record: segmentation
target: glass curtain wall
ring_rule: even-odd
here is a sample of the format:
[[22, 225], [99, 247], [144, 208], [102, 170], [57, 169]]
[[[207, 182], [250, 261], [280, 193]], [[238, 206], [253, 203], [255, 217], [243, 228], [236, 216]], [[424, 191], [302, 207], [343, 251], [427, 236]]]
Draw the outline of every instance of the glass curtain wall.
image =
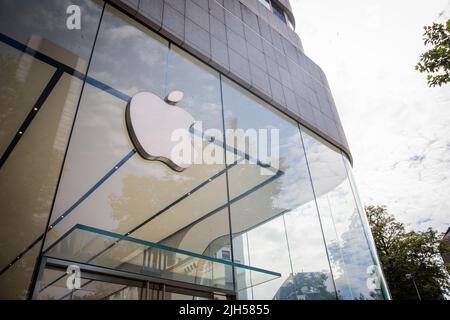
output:
[[[382, 290], [367, 287], [370, 267], [378, 265], [367, 222], [357, 196], [348, 161], [341, 153], [294, 121], [160, 36], [114, 8], [99, 1], [26, 1], [18, 10], [16, 1], [3, 0], [0, 21], [1, 36], [0, 49], [1, 86], [0, 97], [0, 165], [1, 251], [0, 298], [25, 298], [41, 246], [46, 250], [80, 224], [216, 259], [232, 261], [281, 274], [277, 279], [260, 284], [258, 271], [219, 269], [204, 271], [214, 275], [214, 285], [227, 290], [238, 290], [239, 299], [383, 299]], [[182, 90], [185, 97], [176, 105], [187, 111], [204, 130], [215, 129], [213, 138], [196, 131], [192, 133], [204, 147], [214, 144], [220, 163], [199, 162], [180, 173], [172, 170], [162, 162], [145, 160], [138, 155], [129, 137], [125, 117], [126, 106], [133, 95], [146, 90], [163, 99], [173, 90]], [[78, 248], [90, 258], [81, 262], [95, 265], [112, 256], [117, 265], [108, 264], [110, 268], [122, 268], [124, 263], [141, 259], [141, 253], [119, 246], [81, 240], [64, 241], [68, 251]], [[254, 145], [232, 147], [227, 130], [250, 130], [269, 134], [276, 129], [279, 137], [279, 164], [269, 154], [246, 162]], [[40, 298], [66, 299], [70, 292], [64, 285], [65, 273], [45, 270], [45, 281], [54, 285], [36, 289]], [[162, 262], [166, 271], [174, 268], [197, 281], [198, 285], [211, 285], [190, 260], [181, 260], [175, 256]], [[83, 10], [82, 30], [67, 31], [65, 11], [69, 4], [78, 4]], [[162, 263], [158, 253], [147, 251], [141, 267], [151, 268], [154, 261]], [[94, 290], [92, 283], [85, 282], [77, 297]], [[20, 19], [14, 18], [13, 12], [22, 12]], [[99, 297], [104, 290], [99, 290], [93, 297]], [[271, 136], [270, 146], [278, 140]], [[168, 293], [166, 299], [178, 298]]]
[[302, 145], [299, 128], [296, 123], [253, 96], [230, 81], [223, 80], [223, 91], [224, 115], [226, 129], [261, 130], [277, 130], [279, 134], [279, 168], [273, 168], [273, 173], [266, 176], [259, 165], [242, 162], [228, 172], [229, 180], [232, 228], [235, 260], [257, 265], [266, 269], [275, 270], [283, 275], [280, 278], [239, 293], [241, 299], [336, 299], [336, 295], [322, 235], [320, 224]]
[[[0, 5], [0, 178], [0, 299], [21, 299], [26, 298], [37, 257], [40, 251], [42, 241], [70, 134], [83, 81], [83, 75], [86, 71], [100, 20], [103, 4], [98, 1], [83, 0], [67, 1], [1, 0]], [[68, 30], [66, 24], [66, 9], [70, 4], [78, 5], [83, 13], [83, 24], [81, 30]]]
[[373, 287], [368, 285], [368, 279], [374, 276], [373, 271], [379, 269], [375, 255], [374, 248], [369, 246], [370, 242], [363, 225], [362, 218], [365, 214], [353, 192], [350, 182], [342, 153], [304, 128], [302, 136], [310, 170], [312, 180], [323, 228], [325, 238], [339, 299], [351, 300], [356, 299], [383, 299], [384, 295], [380, 287]]
[[356, 203], [365, 233], [370, 249], [373, 261], [375, 262], [373, 268], [370, 268], [367, 272], [370, 276], [377, 280], [377, 290], [382, 290], [381, 293], [377, 291], [376, 298], [391, 299], [388, 287], [384, 277], [377, 251], [368, 220], [367, 216], [366, 216], [364, 207], [358, 192], [357, 184], [353, 175], [351, 165], [347, 157], [343, 155], [343, 159], [347, 172], [349, 180], [355, 199]]
[[[131, 97], [141, 91], [151, 92], [163, 99], [172, 90], [183, 90], [184, 98], [177, 105], [190, 113], [196, 121], [201, 121], [204, 128], [216, 128], [222, 133], [220, 83], [219, 74], [176, 47], [170, 47], [167, 41], [113, 8], [106, 6], [88, 74], [94, 81], [87, 83], [84, 89], [50, 223], [52, 227], [47, 236], [46, 249], [76, 224], [82, 224], [191, 252], [222, 258], [222, 252], [231, 250], [230, 245], [224, 160], [221, 164], [195, 164], [181, 173], [172, 170], [161, 162], [144, 160], [136, 153], [128, 135], [125, 119], [125, 109]], [[115, 250], [112, 246], [101, 250], [86, 262], [94, 265], [104, 257], [113, 255], [118, 262], [133, 258], [127, 250]], [[228, 289], [233, 289], [232, 274], [225, 274], [219, 279], [220, 285]], [[210, 246], [215, 239], [220, 239], [220, 245]], [[171, 137], [161, 137], [163, 143], [169, 142]], [[169, 261], [167, 268], [174, 267], [175, 261]]]

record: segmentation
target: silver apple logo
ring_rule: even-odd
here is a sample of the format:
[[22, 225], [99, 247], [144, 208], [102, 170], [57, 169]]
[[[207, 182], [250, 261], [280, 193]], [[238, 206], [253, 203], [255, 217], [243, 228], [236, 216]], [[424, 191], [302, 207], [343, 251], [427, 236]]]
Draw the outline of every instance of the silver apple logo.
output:
[[180, 129], [188, 130], [194, 123], [194, 118], [186, 111], [174, 105], [183, 98], [183, 92], [179, 91], [173, 91], [166, 97], [165, 101], [153, 93], [147, 92], [140, 92], [133, 96], [126, 109], [126, 122], [130, 137], [138, 153], [145, 159], [156, 161], [160, 161], [164, 163], [174, 170], [180, 172], [186, 169], [188, 165], [171, 158], [171, 153], [174, 143], [171, 139], [171, 135], [175, 130]]

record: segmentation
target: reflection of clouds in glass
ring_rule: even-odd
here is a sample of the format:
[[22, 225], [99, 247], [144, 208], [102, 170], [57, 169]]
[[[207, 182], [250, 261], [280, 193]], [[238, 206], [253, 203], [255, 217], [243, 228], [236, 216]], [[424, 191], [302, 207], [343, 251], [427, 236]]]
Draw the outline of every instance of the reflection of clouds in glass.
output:
[[[0, 12], [0, 29], [6, 34], [26, 44], [32, 34], [38, 35], [72, 52], [83, 60], [88, 62], [101, 13], [101, 8], [96, 1], [86, 0], [62, 0], [58, 1], [46, 0], [39, 1], [29, 0], [23, 0], [19, 1], [11, 0], [4, 0], [1, 4], [2, 9]], [[82, 13], [82, 29], [76, 31], [68, 30], [66, 26], [66, 8], [72, 4], [80, 6]]]
[[104, 36], [110, 38], [107, 40], [112, 41], [121, 41], [136, 36], [136, 28], [130, 25], [123, 25], [115, 27], [114, 27], [104, 31], [105, 32]]
[[[241, 226], [249, 219], [255, 224], [259, 222], [264, 223], [245, 233], [248, 239], [248, 258], [251, 265], [282, 273], [281, 278], [253, 288], [254, 298], [272, 299], [292, 273], [291, 264], [295, 272], [322, 272], [326, 275], [330, 275], [329, 267], [315, 204], [298, 126], [287, 118], [276, 112], [257, 99], [253, 99], [241, 88], [226, 81], [223, 84], [225, 122], [228, 128], [253, 129], [276, 129], [280, 131], [280, 169], [285, 173], [277, 179], [257, 191], [255, 196], [232, 205], [232, 223]], [[240, 184], [239, 179], [230, 174], [230, 189], [239, 188]], [[286, 209], [292, 209], [283, 216], [275, 217]], [[250, 171], [249, 167], [244, 165], [243, 170]], [[333, 298], [333, 289], [327, 288], [331, 294]], [[232, 226], [235, 232], [240, 227]], [[258, 175], [260, 171], [254, 171], [253, 175]], [[286, 229], [282, 220], [286, 220]], [[328, 286], [333, 284], [328, 280]], [[253, 180], [259, 180], [255, 176]], [[247, 242], [243, 241], [244, 247]]]
[[103, 154], [114, 153], [113, 159], [117, 161], [123, 156], [124, 151], [133, 149], [132, 145], [129, 141], [125, 125], [125, 114], [126, 102], [123, 101], [109, 94], [87, 84], [84, 91], [80, 104], [81, 117], [83, 121], [78, 125], [84, 129], [78, 129], [78, 134], [81, 135], [80, 141], [87, 141], [91, 140], [95, 137], [100, 140], [96, 147], [98, 153]]
[[321, 195], [326, 193], [334, 188], [347, 178], [347, 174], [343, 165], [342, 155], [334, 150], [303, 132], [302, 135], [305, 148], [311, 173], [313, 177], [313, 183], [316, 194], [318, 197]]
[[69, 148], [63, 176], [53, 212], [52, 219], [56, 218], [75, 202], [133, 148], [128, 138], [125, 127], [124, 117], [125, 103], [109, 94], [89, 85], [86, 85], [81, 99], [78, 113]]
[[[126, 56], [130, 55], [139, 59], [133, 61], [135, 63], [139, 62], [153, 66], [159, 63], [165, 63], [165, 57], [163, 57], [155, 50], [155, 46], [159, 45], [158, 41], [152, 39], [152, 37], [145, 33], [139, 31], [136, 27], [129, 25], [123, 25], [121, 26], [105, 30], [105, 40], [109, 43], [117, 41], [121, 41], [121, 49], [125, 49], [127, 51]], [[110, 62], [112, 62], [115, 57], [111, 57]], [[149, 74], [153, 70], [147, 70]]]
[[104, 14], [90, 68], [90, 74], [98, 80], [102, 81], [116, 89], [129, 95], [133, 95], [139, 91], [150, 91], [162, 97], [162, 93], [168, 48], [168, 43], [164, 40], [149, 30], [145, 29], [134, 21], [114, 10], [108, 11]]
[[313, 199], [312, 189], [307, 169], [306, 162], [300, 138], [300, 135], [296, 126], [292, 125], [290, 132], [284, 131], [280, 138], [280, 143], [282, 146], [280, 152], [280, 169], [286, 173], [279, 178], [280, 182], [280, 191], [274, 199], [278, 205], [278, 206], [291, 209], [301, 205]]
[[361, 298], [370, 299], [374, 298], [377, 294], [366, 287], [367, 276], [366, 271], [368, 267], [374, 264], [361, 222], [360, 213], [356, 204], [341, 154], [334, 151], [307, 134], [303, 134], [303, 136], [314, 187], [318, 196], [317, 200], [320, 212], [324, 225], [324, 232], [333, 269], [334, 276], [339, 295], [345, 299], [357, 299]]
[[340, 285], [341, 289], [341, 294], [346, 298], [359, 298], [362, 294], [366, 299], [370, 299], [372, 295], [377, 293], [368, 289], [366, 285], [366, 281], [369, 276], [366, 272], [368, 267], [374, 264], [370, 254], [364, 234], [360, 224], [359, 216], [357, 212], [352, 212], [349, 223], [346, 231], [340, 233], [340, 241], [334, 243], [329, 246], [330, 258], [337, 266], [341, 270], [341, 274], [335, 275], [336, 283]]
[[320, 227], [317, 213], [314, 202], [312, 201], [290, 212], [285, 215], [286, 226], [294, 271], [295, 272], [306, 271], [304, 272], [317, 271], [329, 273], [329, 266], [326, 257], [325, 248]]
[[[9, 173], [13, 173], [17, 170], [14, 183], [8, 185], [7, 192], [2, 190], [3, 199], [8, 199], [14, 210], [2, 206], [5, 219], [3, 225], [9, 229], [5, 234], [13, 233], [14, 243], [8, 242], [7, 250], [2, 251], [2, 266], [6, 265], [9, 261], [32, 243], [44, 229], [52, 202], [58, 178], [80, 91], [81, 83], [79, 79], [73, 79], [65, 73], [58, 81], [55, 86], [12, 154], [2, 171], [3, 176], [0, 180], [5, 183]], [[79, 71], [85, 71], [82, 67], [89, 59], [99, 21], [101, 10], [97, 2], [87, 1], [58, 1], [44, 0], [40, 1], [26, 0], [18, 1], [2, 0], [0, 6], [0, 28], [2, 33], [25, 45], [38, 50], [62, 63], [72, 66], [77, 65]], [[19, 124], [23, 121], [37, 99], [55, 68], [41, 61], [26, 65], [26, 60], [31, 62], [29, 54], [21, 54], [19, 66], [11, 65], [12, 69], [3, 71], [1, 77], [8, 83], [1, 88], [8, 93], [8, 99], [2, 99], [2, 103], [16, 112], [27, 109], [26, 113], [18, 116]], [[10, 299], [25, 298], [41, 243], [37, 243], [1, 277], [0, 297]], [[79, 5], [84, 12], [82, 31], [72, 32], [66, 28], [66, 7], [73, 3]], [[21, 80], [25, 86], [18, 96], [24, 102], [31, 99], [30, 103], [13, 103], [12, 99], [20, 87], [17, 80]], [[14, 222], [7, 223], [9, 211]], [[22, 155], [20, 150], [26, 150], [26, 155]], [[7, 51], [16, 51], [9, 46]], [[21, 160], [13, 159], [15, 154]], [[3, 116], [9, 115], [2, 110]], [[2, 52], [6, 44], [2, 43]], [[6, 256], [8, 262], [3, 261]]]
[[272, 299], [279, 288], [287, 278], [291, 272], [287, 245], [285, 235], [284, 225], [281, 216], [247, 233], [249, 247], [248, 247], [251, 264], [266, 269], [281, 273], [282, 276], [265, 284], [260, 285], [253, 288], [254, 299]]
[[189, 55], [180, 49], [172, 47], [170, 53], [169, 61], [168, 84], [168, 91], [173, 90], [180, 90], [184, 92], [184, 99], [177, 104], [180, 107], [184, 108], [198, 121], [202, 120], [204, 129], [213, 128], [222, 130], [221, 111], [221, 101], [220, 82], [218, 73], [202, 63], [194, 59]]
[[[141, 159], [138, 155], [134, 156], [92, 194], [83, 204], [79, 206], [68, 221], [85, 221], [103, 228], [122, 232], [134, 227], [217, 173], [223, 166], [194, 165], [186, 170], [182, 175], [175, 173], [160, 162]], [[69, 205], [79, 198], [81, 192], [89, 189], [101, 176], [107, 172], [128, 152], [133, 148], [128, 136], [125, 123], [125, 114], [126, 102], [96, 88], [86, 85], [75, 130], [63, 183], [60, 207]], [[140, 26], [112, 8], [105, 12], [88, 75], [130, 96], [139, 91], [151, 91], [162, 97], [167, 67], [168, 46], [166, 41]], [[208, 68], [198, 68], [196, 63], [180, 55], [176, 67], [170, 75], [174, 81], [169, 84], [184, 91], [186, 98], [179, 104], [198, 116], [200, 120], [207, 117], [221, 124], [219, 76]], [[96, 212], [95, 218], [89, 217], [90, 212]], [[226, 195], [223, 190], [220, 195]], [[185, 75], [192, 74], [192, 78]], [[185, 199], [180, 205], [185, 204]]]

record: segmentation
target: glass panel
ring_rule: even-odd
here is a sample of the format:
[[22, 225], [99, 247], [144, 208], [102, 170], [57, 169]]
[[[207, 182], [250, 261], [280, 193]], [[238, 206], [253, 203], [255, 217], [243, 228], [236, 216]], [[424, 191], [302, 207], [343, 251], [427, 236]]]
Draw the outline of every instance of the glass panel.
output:
[[[1, 261], [2, 267], [11, 261], [41, 235], [45, 228], [52, 202], [74, 115], [79, 93], [81, 89], [81, 81], [68, 75], [63, 75], [32, 122], [0, 171], [0, 204], [3, 214], [1, 228]], [[7, 287], [3, 287], [0, 291], [7, 290]]]
[[130, 18], [114, 9], [108, 6], [103, 16], [88, 75], [101, 83], [101, 88], [108, 91], [108, 86], [126, 95], [131, 96], [141, 91], [148, 91], [162, 97], [168, 53], [168, 42]]
[[166, 295], [165, 299], [168, 300], [209, 300], [197, 297], [192, 295], [176, 293], [166, 293]]
[[141, 288], [133, 287], [115, 283], [90, 280], [85, 278], [82, 270], [81, 273], [80, 289], [69, 290], [67, 286], [68, 274], [62, 271], [46, 268], [43, 273], [42, 278], [41, 285], [37, 287], [38, 292], [37, 297], [38, 300], [99, 300], [103, 299], [116, 300], [139, 300], [141, 297]]
[[[4, 40], [8, 37], [43, 53], [58, 61], [82, 72], [86, 71], [87, 66], [92, 47], [99, 22], [103, 3], [101, 1], [83, 0], [61, 0], [57, 1], [49, 0], [43, 0], [39, 1], [31, 0], [2, 0], [0, 14], [0, 26], [1, 34], [0, 39]], [[69, 29], [67, 25], [68, 18], [72, 15], [65, 13], [70, 5], [77, 5], [80, 9], [80, 29]], [[49, 41], [50, 45], [42, 47], [41, 40]]]
[[277, 299], [314, 300], [335, 300], [336, 296], [333, 279], [330, 271], [330, 267], [326, 254], [323, 237], [318, 219], [317, 209], [314, 201], [311, 201], [285, 214], [285, 223], [294, 274], [277, 293]]
[[32, 122], [0, 171], [0, 205], [3, 213], [0, 228], [2, 265], [6, 264], [39, 237], [45, 229], [67, 143], [81, 86], [81, 81], [68, 75], [63, 75]]
[[[281, 273], [281, 278], [239, 293], [240, 299], [335, 299], [334, 289], [311, 185], [299, 131], [297, 124], [228, 80], [223, 80], [224, 109], [226, 129], [260, 130], [265, 129], [279, 131], [279, 169], [275, 168], [276, 161], [271, 162], [273, 154], [258, 164], [241, 161], [234, 167], [229, 169], [229, 179], [234, 257], [235, 261], [258, 266]], [[267, 174], [262, 168], [261, 163], [272, 165], [271, 174]], [[254, 278], [253, 273], [246, 281], [253, 282]], [[262, 139], [258, 144], [259, 149], [265, 143]], [[243, 152], [252, 148], [247, 147], [238, 149]], [[268, 145], [277, 143], [275, 137]], [[286, 289], [288, 283], [295, 284]], [[236, 274], [239, 280], [243, 275]], [[260, 154], [259, 159], [265, 158]]]
[[[213, 257], [231, 256], [229, 224], [227, 202], [225, 166], [223, 162], [217, 164], [197, 163], [181, 172], [174, 171], [162, 162], [146, 160], [136, 153], [129, 137], [125, 120], [126, 107], [131, 96], [141, 91], [150, 91], [162, 98], [170, 91], [175, 89], [183, 91], [184, 97], [176, 106], [188, 111], [198, 123], [202, 122], [204, 128], [215, 128], [223, 137], [220, 86], [219, 74], [180, 50], [172, 47], [169, 54], [166, 41], [132, 21], [107, 5], [105, 11], [88, 76], [81, 100], [51, 220], [52, 230], [47, 234], [46, 248], [77, 224], [83, 224], [122, 234], [131, 234], [137, 238], [157, 243], [164, 243], [174, 247]], [[127, 47], [117, 41], [111, 41], [111, 30], [120, 30], [127, 34]], [[200, 136], [200, 143], [206, 146], [209, 142]], [[161, 143], [167, 143], [171, 138], [162, 136]], [[220, 137], [214, 142], [223, 150]], [[233, 279], [231, 271], [227, 279]]]
[[27, 299], [35, 264], [39, 254], [42, 243], [40, 240], [19, 260], [16, 262], [0, 276], [0, 300], [12, 299], [16, 300], [18, 299], [23, 300]]
[[90, 281], [81, 288], [75, 291], [70, 295], [63, 298], [69, 300], [97, 300], [108, 299], [112, 296], [117, 297], [123, 296], [122, 297], [128, 300], [132, 300], [134, 298], [139, 301], [140, 293], [140, 288], [132, 287], [128, 287], [124, 285], [106, 282], [96, 281]]
[[[49, 269], [45, 269], [42, 273], [42, 277], [40, 282], [37, 282], [35, 290], [37, 291], [37, 299], [42, 300], [55, 300], [60, 298], [71, 292], [67, 287], [66, 282], [69, 275], [64, 271]], [[85, 279], [81, 279], [82, 286], [86, 281]]]
[[[189, 205], [193, 210], [184, 210], [167, 213], [168, 219], [174, 219], [172, 223], [165, 223], [161, 221], [149, 223], [146, 227], [136, 233], [137, 235], [143, 233], [151, 231], [158, 232], [157, 226], [164, 226], [173, 227], [173, 230], [167, 230], [167, 235], [157, 237], [163, 239], [160, 243], [218, 258], [223, 258], [227, 260], [231, 260], [230, 254], [228, 257], [226, 252], [231, 250], [228, 223], [228, 210], [223, 209], [224, 205], [205, 210], [194, 198]], [[180, 214], [175, 217], [176, 212], [190, 212], [184, 222]], [[210, 228], [215, 225], [214, 229]]]
[[342, 155], [349, 179], [356, 203], [358, 207], [358, 211], [361, 218], [367, 240], [369, 244], [373, 260], [375, 261], [376, 267], [373, 271], [377, 273], [372, 276], [375, 276], [381, 288], [382, 292], [382, 297], [380, 294], [380, 298], [390, 298], [390, 294], [388, 289], [387, 284], [384, 278], [375, 243], [372, 234], [370, 226], [367, 218], [363, 204], [359, 195], [357, 185], [354, 178], [351, 165], [349, 161], [345, 155]]
[[[128, 101], [114, 95], [102, 81], [107, 81], [121, 90], [137, 92], [141, 90], [149, 90], [161, 96], [164, 79], [164, 74], [167, 46], [159, 37], [149, 31], [143, 31], [133, 22], [121, 14], [108, 8], [104, 15], [96, 48], [91, 65], [89, 75], [98, 82], [86, 86], [82, 97], [60, 186], [52, 216], [52, 224], [95, 185], [133, 149], [126, 127], [125, 118], [125, 109]], [[134, 156], [127, 164], [125, 170], [118, 171], [108, 182], [81, 206], [76, 208], [72, 214], [74, 218], [66, 220], [58, 229], [59, 235], [79, 221], [90, 221], [91, 224], [126, 231], [144, 220], [147, 215], [160, 207], [155, 203], [156, 208], [151, 206], [158, 197], [165, 200], [163, 196], [147, 197], [155, 192], [158, 179], [163, 177], [170, 171], [161, 165], [149, 165], [138, 156]], [[124, 30], [128, 33], [127, 47], [118, 41], [110, 41], [113, 30]], [[130, 200], [128, 204], [135, 203], [122, 212], [121, 198]], [[147, 79], [138, 86], [133, 77]], [[92, 220], [91, 211], [97, 212], [97, 218]], [[136, 51], [139, 45], [144, 46], [140, 53]], [[107, 55], [109, 64], [102, 60]], [[134, 219], [127, 221], [127, 216]], [[126, 213], [133, 212], [133, 216]], [[123, 219], [123, 226], [119, 223]]]
[[[211, 287], [233, 290], [233, 282], [227, 279], [227, 274], [231, 274], [233, 268], [242, 269], [246, 272], [251, 272], [259, 276], [251, 279], [265, 282], [281, 276], [278, 273], [253, 267], [237, 264], [227, 260], [214, 258], [175, 248], [113, 233], [99, 229], [81, 225], [77, 225], [56, 243], [45, 252], [45, 256], [60, 259], [89, 264], [102, 267], [166, 279], [174, 280]], [[246, 283], [240, 282], [237, 290], [245, 289]]]
[[339, 299], [378, 299], [383, 298], [380, 290], [368, 288], [367, 283], [368, 278], [372, 276], [371, 271], [375, 264], [371, 254], [361, 220], [359, 210], [354, 198], [341, 153], [330, 146], [326, 142], [305, 130], [302, 135], [308, 160], [324, 232]]
[[43, 271], [42, 281], [37, 298], [39, 300], [194, 300], [221, 299], [226, 299], [225, 295], [209, 292], [176, 287], [138, 280], [133, 280], [108, 276], [101, 277], [97, 275], [96, 280], [88, 279], [93, 276], [85, 271], [81, 270], [81, 285], [79, 289], [69, 290], [66, 284], [68, 276], [64, 271], [47, 268]]
[[1, 157], [19, 129], [28, 114], [32, 109], [54, 72], [55, 68], [15, 49], [0, 42], [0, 70], [2, 75], [0, 79], [0, 157]]
[[[0, 270], [7, 270], [0, 277], [0, 281], [6, 281], [9, 263], [16, 260], [10, 269], [15, 269], [39, 246], [35, 244], [31, 249], [26, 249], [41, 238], [47, 222], [72, 125], [82, 85], [81, 76], [78, 72], [75, 77], [66, 72], [73, 68], [85, 72], [101, 15], [102, 6], [97, 1], [43, 1], [39, 2], [28, 0], [19, 2], [6, 0], [1, 2], [0, 19], [0, 70], [1, 74], [0, 107], [0, 152], [2, 156], [0, 167], [0, 207], [2, 211], [2, 219], [0, 225]], [[6, 298], [10, 293], [12, 298], [22, 296], [28, 289], [33, 267], [37, 252], [35, 252], [26, 270], [22, 269], [23, 274], [17, 273], [18, 280], [14, 285], [10, 283], [0, 286], [0, 294]], [[82, 30], [68, 30], [66, 26], [66, 8], [71, 4], [78, 5], [82, 12]], [[26, 254], [21, 258], [16, 258], [22, 254]]]
[[109, 291], [113, 291], [112, 293], [108, 293], [103, 295], [102, 300], [142, 300], [143, 298], [142, 288], [126, 286], [122, 285], [114, 286], [111, 284], [108, 285], [112, 288], [116, 287], [114, 291], [110, 289]]
[[219, 78], [219, 74], [206, 65], [200, 62], [182, 50], [172, 45], [169, 58], [168, 83], [167, 93], [173, 90], [180, 90], [184, 92], [184, 98], [176, 105], [183, 108], [191, 114], [197, 121], [201, 119], [203, 129], [216, 129], [222, 131], [223, 127], [221, 113], [222, 114]]

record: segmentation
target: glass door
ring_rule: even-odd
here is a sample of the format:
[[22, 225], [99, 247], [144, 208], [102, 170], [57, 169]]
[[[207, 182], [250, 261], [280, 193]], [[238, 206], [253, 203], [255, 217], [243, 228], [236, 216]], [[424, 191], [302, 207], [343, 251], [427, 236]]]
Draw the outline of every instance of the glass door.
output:
[[32, 299], [43, 300], [199, 300], [230, 299], [234, 298], [234, 293], [218, 289], [184, 283], [176, 281], [165, 281], [161, 279], [153, 279], [127, 273], [123, 273], [112, 269], [75, 264], [71, 261], [61, 260], [50, 258], [44, 258], [36, 287]]

